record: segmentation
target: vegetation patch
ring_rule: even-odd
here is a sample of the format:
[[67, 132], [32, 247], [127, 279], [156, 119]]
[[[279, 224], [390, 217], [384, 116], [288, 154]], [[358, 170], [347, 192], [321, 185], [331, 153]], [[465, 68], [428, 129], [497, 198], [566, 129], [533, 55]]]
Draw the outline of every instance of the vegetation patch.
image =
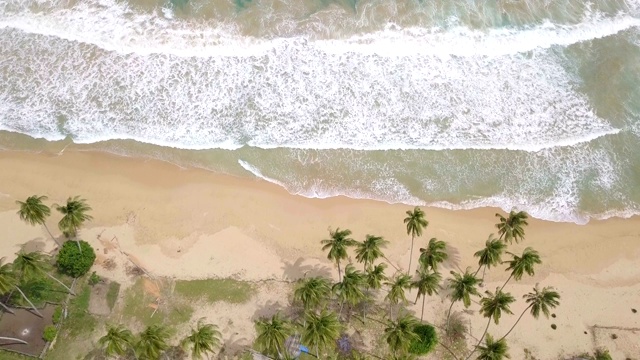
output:
[[74, 241], [68, 241], [64, 243], [58, 255], [56, 265], [61, 272], [75, 278], [79, 277], [87, 273], [95, 261], [96, 255], [93, 248], [85, 241], [79, 240], [81, 250], [78, 247], [78, 242]]
[[61, 321], [62, 317], [62, 311], [63, 311], [62, 307], [58, 306], [55, 309], [53, 314], [52, 317], [53, 324], [57, 324]]
[[113, 310], [113, 308], [117, 300], [120, 290], [121, 285], [117, 282], [113, 281], [109, 283], [109, 287], [106, 296], [108, 305], [110, 310]]
[[135, 319], [145, 326], [157, 325], [176, 326], [188, 322], [193, 314], [193, 310], [186, 301], [172, 297], [160, 295], [159, 297], [154, 294], [146, 293], [144, 287], [144, 281], [141, 277], [135, 284], [125, 291], [122, 313], [125, 318], [131, 318]]
[[97, 322], [95, 318], [89, 314], [88, 310], [91, 292], [90, 288], [85, 285], [75, 298], [71, 299], [68, 309], [68, 317], [63, 326], [70, 336], [75, 336], [92, 332], [95, 328]]
[[50, 342], [54, 340], [57, 334], [57, 330], [55, 326], [51, 325], [49, 325], [44, 328], [43, 337], [43, 339], [48, 342]]
[[206, 279], [202, 280], [178, 280], [175, 284], [175, 293], [187, 299], [194, 300], [204, 300], [211, 303], [221, 301], [237, 304], [246, 302], [254, 295], [255, 290], [252, 284], [248, 282], [229, 279]]
[[433, 326], [426, 324], [420, 324], [414, 328], [414, 332], [418, 335], [418, 339], [410, 344], [409, 351], [410, 353], [418, 355], [424, 355], [429, 353], [434, 349], [438, 342], [436, 331]]
[[[63, 287], [53, 280], [47, 277], [46, 275], [40, 273], [32, 278], [20, 284], [20, 288], [34, 305], [39, 308], [43, 308], [46, 302], [55, 303], [62, 303], [66, 297], [67, 292]], [[23, 298], [19, 292], [13, 291], [11, 298], [10, 303], [17, 306], [30, 307], [29, 303]]]

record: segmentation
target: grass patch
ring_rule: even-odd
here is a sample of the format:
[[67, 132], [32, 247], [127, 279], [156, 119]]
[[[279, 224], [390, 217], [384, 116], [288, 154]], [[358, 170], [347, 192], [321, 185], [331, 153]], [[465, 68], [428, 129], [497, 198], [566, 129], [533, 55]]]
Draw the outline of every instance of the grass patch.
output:
[[131, 318], [135, 319], [145, 326], [159, 324], [166, 325], [170, 327], [188, 323], [193, 313], [193, 308], [190, 307], [186, 301], [172, 297], [164, 296], [157, 312], [151, 317], [155, 310], [150, 305], [155, 303], [156, 298], [144, 291], [144, 284], [142, 279], [139, 279], [134, 285], [127, 289], [124, 295], [124, 301], [122, 309], [122, 315], [126, 318]]
[[35, 358], [25, 356], [12, 352], [4, 350], [0, 350], [0, 359], [5, 360], [32, 360]]
[[117, 282], [113, 281], [109, 283], [109, 287], [106, 295], [106, 299], [110, 310], [113, 310], [113, 308], [115, 304], [119, 294], [120, 288], [121, 285]]
[[252, 284], [248, 282], [240, 281], [229, 279], [206, 279], [202, 280], [178, 280], [175, 284], [175, 293], [180, 295], [185, 298], [191, 300], [205, 300], [212, 303], [218, 301], [222, 301], [230, 303], [238, 304], [247, 302], [254, 294], [255, 290]]

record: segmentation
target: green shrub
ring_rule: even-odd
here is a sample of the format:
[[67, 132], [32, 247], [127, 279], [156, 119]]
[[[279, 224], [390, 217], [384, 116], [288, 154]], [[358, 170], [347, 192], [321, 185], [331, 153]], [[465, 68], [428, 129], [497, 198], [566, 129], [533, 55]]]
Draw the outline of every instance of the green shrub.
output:
[[101, 279], [100, 276], [97, 275], [95, 271], [90, 275], [90, 277], [88, 281], [89, 285], [95, 285], [100, 282]]
[[53, 313], [52, 318], [53, 324], [57, 324], [61, 321], [63, 309], [59, 306], [57, 307], [56, 307]]
[[55, 338], [57, 334], [57, 330], [55, 326], [51, 325], [49, 325], [44, 328], [43, 337], [43, 339], [48, 342], [51, 342]]
[[597, 349], [595, 355], [595, 359], [598, 360], [612, 360], [612, 358], [607, 349]]
[[429, 353], [434, 349], [438, 342], [437, 335], [435, 330], [433, 326], [425, 324], [421, 324], [414, 327], [414, 332], [418, 335], [418, 339], [412, 342], [409, 349], [410, 353], [418, 355], [424, 355]]
[[93, 248], [86, 241], [80, 241], [81, 252], [79, 251], [77, 243], [74, 241], [66, 241], [59, 252], [56, 265], [61, 272], [75, 278], [79, 277], [87, 273], [95, 261], [96, 256]]

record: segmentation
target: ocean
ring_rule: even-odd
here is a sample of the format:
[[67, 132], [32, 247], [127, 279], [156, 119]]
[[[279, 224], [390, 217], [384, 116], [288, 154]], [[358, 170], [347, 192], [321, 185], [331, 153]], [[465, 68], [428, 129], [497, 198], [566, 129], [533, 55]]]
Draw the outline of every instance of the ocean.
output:
[[32, 151], [73, 149], [106, 151], [122, 155], [149, 157], [237, 176], [262, 178], [301, 196], [322, 198], [340, 195], [399, 203], [461, 209], [489, 206], [525, 210], [538, 219], [583, 223], [593, 219], [640, 214], [640, 0], [59, 0], [0, 0], [0, 148]]

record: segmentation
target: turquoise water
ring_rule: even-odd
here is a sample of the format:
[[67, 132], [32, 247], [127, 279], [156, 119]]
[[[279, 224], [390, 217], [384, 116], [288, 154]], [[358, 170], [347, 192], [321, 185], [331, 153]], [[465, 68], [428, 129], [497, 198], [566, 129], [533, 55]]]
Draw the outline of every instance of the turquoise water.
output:
[[488, 206], [525, 209], [538, 218], [575, 222], [640, 213], [640, 1], [350, 1], [260, 1], [256, 0], [216, 1], [16, 1], [0, 0], [0, 131], [0, 147], [35, 150], [71, 146], [160, 159], [241, 176], [258, 176], [306, 197], [346, 196], [456, 208]]

